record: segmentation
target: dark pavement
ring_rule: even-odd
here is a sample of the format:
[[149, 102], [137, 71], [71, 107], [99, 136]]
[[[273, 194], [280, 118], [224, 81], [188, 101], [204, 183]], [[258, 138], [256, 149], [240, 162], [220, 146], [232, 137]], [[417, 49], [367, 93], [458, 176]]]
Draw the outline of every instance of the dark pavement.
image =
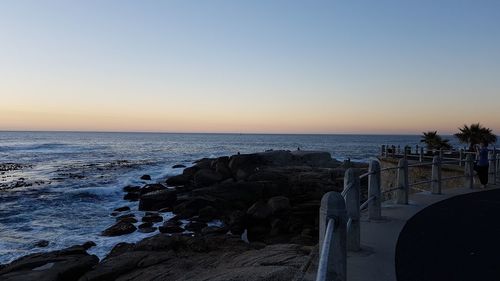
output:
[[500, 190], [495, 189], [457, 196], [437, 203], [422, 210], [408, 220], [400, 234], [397, 242], [395, 262], [397, 281], [465, 281], [500, 280]]

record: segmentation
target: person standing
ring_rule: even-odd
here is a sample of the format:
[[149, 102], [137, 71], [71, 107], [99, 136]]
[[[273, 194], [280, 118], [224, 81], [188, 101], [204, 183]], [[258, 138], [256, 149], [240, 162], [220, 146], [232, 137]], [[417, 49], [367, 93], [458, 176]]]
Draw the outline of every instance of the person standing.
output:
[[475, 169], [477, 173], [478, 177], [483, 188], [485, 188], [488, 183], [488, 172], [489, 168], [488, 151], [489, 153], [488, 146], [488, 142], [482, 142], [480, 147], [476, 147], [476, 151], [478, 156], [478, 160], [476, 166], [475, 164]]

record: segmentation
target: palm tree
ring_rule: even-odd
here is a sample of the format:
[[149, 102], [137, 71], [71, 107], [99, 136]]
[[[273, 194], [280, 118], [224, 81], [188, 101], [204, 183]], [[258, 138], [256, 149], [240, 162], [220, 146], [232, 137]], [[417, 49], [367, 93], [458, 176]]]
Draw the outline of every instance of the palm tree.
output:
[[488, 144], [497, 142], [497, 135], [493, 134], [491, 129], [483, 127], [480, 123], [476, 123], [469, 126], [464, 124], [462, 128], [459, 128], [460, 132], [455, 134], [455, 135], [461, 143], [469, 144], [469, 150], [473, 151], [475, 145], [483, 142], [487, 142]]
[[451, 146], [448, 139], [443, 139], [439, 134], [438, 136], [437, 131], [429, 131], [427, 132], [423, 132], [423, 134], [422, 138], [419, 142], [425, 143], [427, 147], [427, 150], [431, 150], [438, 149], [436, 150], [443, 149], [451, 149]]

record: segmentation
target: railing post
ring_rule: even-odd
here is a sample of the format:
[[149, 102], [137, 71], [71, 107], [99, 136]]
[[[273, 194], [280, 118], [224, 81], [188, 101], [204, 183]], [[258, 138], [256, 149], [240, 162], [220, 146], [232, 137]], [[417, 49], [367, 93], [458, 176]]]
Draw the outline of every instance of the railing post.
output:
[[496, 184], [496, 162], [497, 164], [496, 158], [496, 154], [494, 151], [490, 151], [489, 154], [489, 169], [488, 174], [489, 172], [489, 177], [488, 182], [491, 184]]
[[459, 166], [462, 166], [463, 158], [463, 149], [460, 149], [459, 152]]
[[419, 162], [423, 162], [424, 153], [424, 149], [422, 146], [420, 149], [419, 160]]
[[[500, 158], [498, 153], [496, 153], [496, 150], [495, 150], [497, 162], [495, 166], [495, 177], [498, 181], [498, 168], [500, 165]], [[497, 184], [496, 181], [495, 184]]]
[[398, 165], [398, 169], [397, 180], [399, 189], [396, 192], [396, 200], [397, 204], [408, 204], [408, 191], [409, 187], [408, 180], [408, 161], [405, 159], [400, 159]]
[[345, 172], [344, 181], [344, 190], [346, 190], [345, 198], [347, 213], [347, 217], [351, 220], [350, 225], [348, 222], [347, 237], [347, 251], [360, 251], [360, 180], [357, 174], [354, 169], [350, 168]]
[[384, 157], [385, 153], [385, 145], [382, 145], [381, 147], [380, 156], [383, 157]]
[[380, 162], [377, 160], [371, 160], [369, 166], [369, 170], [370, 174], [368, 178], [368, 199], [375, 198], [368, 203], [368, 216], [370, 220], [379, 220], [382, 218], [381, 211], [381, 204], [382, 200], [381, 189], [381, 171]]
[[465, 172], [465, 187], [468, 188], [473, 189], [473, 185], [474, 169], [474, 160], [472, 155], [471, 154], [467, 154], [466, 156], [464, 172]]
[[335, 219], [335, 225], [332, 239], [329, 249], [324, 249], [326, 252], [326, 257], [328, 260], [326, 272], [324, 272], [325, 280], [346, 281], [347, 253], [346, 243], [347, 229], [347, 218], [345, 201], [341, 194], [337, 192], [329, 192], [322, 196], [319, 218], [319, 238], [320, 252], [325, 239], [325, 233], [329, 219]]
[[431, 186], [432, 194], [441, 194], [442, 188], [442, 183], [441, 178], [442, 180], [441, 167], [441, 159], [438, 155], [433, 157], [432, 166], [432, 177]]

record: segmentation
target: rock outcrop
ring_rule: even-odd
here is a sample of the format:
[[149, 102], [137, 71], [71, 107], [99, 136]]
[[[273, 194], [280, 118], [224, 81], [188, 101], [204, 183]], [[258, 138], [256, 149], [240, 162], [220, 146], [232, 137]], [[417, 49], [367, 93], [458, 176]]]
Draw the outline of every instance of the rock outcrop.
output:
[[16, 260], [0, 269], [0, 280], [5, 281], [24, 281], [28, 280], [45, 281], [77, 281], [82, 275], [93, 267], [98, 264], [99, 260], [96, 256], [87, 254], [86, 250], [94, 244], [90, 242], [80, 246], [75, 246], [62, 250], [28, 255]]
[[311, 247], [291, 244], [284, 244], [267, 246], [247, 244], [241, 241], [238, 236], [224, 235], [205, 237], [172, 236], [165, 234], [159, 234], [135, 244], [125, 244], [119, 245], [98, 265], [81, 277], [78, 281], [117, 280], [142, 281], [153, 280], [189, 280], [193, 281], [210, 280], [216, 281], [231, 280], [251, 281], [264, 280], [287, 281], [292, 280], [306, 262], [312, 249]]

